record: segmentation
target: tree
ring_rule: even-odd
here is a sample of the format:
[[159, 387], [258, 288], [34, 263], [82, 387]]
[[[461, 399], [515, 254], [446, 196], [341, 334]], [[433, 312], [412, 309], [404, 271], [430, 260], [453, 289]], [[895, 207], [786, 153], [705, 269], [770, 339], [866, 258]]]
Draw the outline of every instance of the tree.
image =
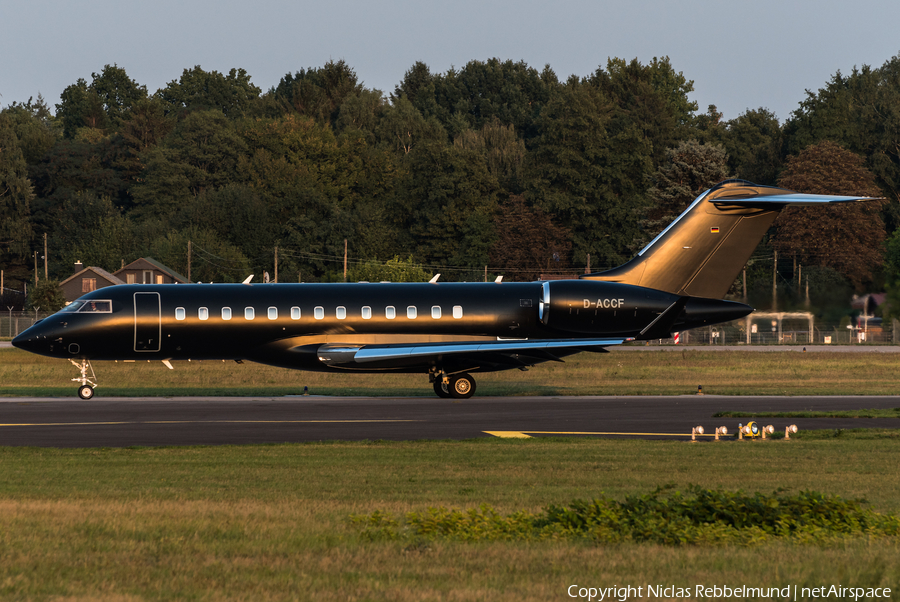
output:
[[33, 287], [29, 289], [25, 310], [38, 310], [46, 312], [56, 312], [63, 308], [66, 304], [65, 296], [58, 280], [41, 280]]
[[454, 145], [459, 148], [472, 150], [482, 155], [489, 171], [498, 181], [503, 188], [510, 192], [519, 192], [521, 173], [526, 153], [525, 142], [517, 136], [512, 125], [503, 125], [497, 117], [487, 123], [479, 130], [466, 129], [454, 139]]
[[630, 245], [638, 233], [641, 209], [652, 166], [649, 142], [635, 126], [629, 126], [614, 133], [608, 129], [616, 108], [598, 88], [572, 78], [546, 106], [537, 122], [538, 135], [532, 143], [533, 149], [526, 159], [526, 199], [534, 206], [551, 215], [557, 223], [571, 232], [574, 261], [583, 266], [589, 253], [594, 265], [618, 266], [630, 252]]
[[247, 145], [230, 120], [219, 110], [193, 111], [179, 122], [165, 144], [150, 148], [141, 158], [145, 168], [142, 174], [143, 184], [133, 187], [132, 194], [139, 214], [154, 213], [158, 215], [171, 215], [178, 205], [190, 196], [196, 196], [219, 188], [239, 179], [238, 165], [246, 157]]
[[54, 244], [55, 272], [59, 273], [60, 266], [67, 270], [77, 259], [87, 265], [97, 266], [112, 272], [118, 268], [122, 260], [142, 255], [134, 245], [132, 224], [116, 207], [108, 196], [99, 196], [91, 192], [78, 192], [62, 201], [51, 214], [50, 225], [50, 234]]
[[419, 145], [430, 143], [444, 144], [446, 140], [446, 131], [435, 118], [426, 119], [413, 105], [409, 100], [404, 97], [394, 101], [392, 105], [386, 108], [376, 130], [376, 138], [380, 147], [394, 150], [397, 154], [404, 156], [408, 154]]
[[570, 261], [571, 245], [569, 232], [564, 228], [553, 224], [551, 216], [536, 208], [528, 207], [523, 195], [512, 195], [507, 201], [500, 205], [493, 219], [493, 225], [497, 238], [490, 250], [490, 265], [504, 274], [508, 280], [530, 281], [538, 279], [542, 273], [556, 273], [570, 269]]
[[777, 117], [768, 109], [761, 108], [754, 110], [749, 110], [727, 123], [727, 134], [724, 139], [725, 148], [728, 153], [728, 164], [731, 172], [740, 178], [762, 185], [774, 185], [783, 162], [783, 132]]
[[476, 267], [487, 265], [489, 250], [494, 237], [491, 220], [496, 209], [498, 186], [496, 179], [488, 171], [480, 156], [472, 151], [436, 144], [430, 144], [421, 148], [410, 158], [408, 175], [400, 185], [396, 203], [390, 211], [399, 230], [408, 232], [407, 248], [415, 249], [415, 257], [427, 264]]
[[728, 170], [725, 151], [720, 145], [703, 145], [694, 140], [681, 141], [675, 148], [666, 150], [666, 159], [654, 173], [654, 185], [647, 193], [649, 205], [641, 221], [643, 231], [639, 239], [635, 242], [633, 250], [637, 251], [659, 233], [690, 205], [697, 196], [717, 183], [727, 178]]
[[138, 84], [127, 76], [125, 70], [115, 65], [106, 65], [100, 73], [92, 73], [92, 81], [90, 85], [83, 79], [78, 79], [76, 83], [67, 87], [61, 95], [61, 101], [57, 106], [57, 117], [62, 122], [65, 136], [73, 139], [80, 128], [103, 130], [118, 127], [125, 113], [137, 102], [147, 97], [146, 87]]
[[666, 149], [671, 147], [687, 134], [687, 128], [692, 125], [697, 105], [686, 96], [693, 91], [693, 82], [685, 78], [681, 72], [675, 72], [667, 56], [661, 59], [655, 58], [647, 65], [642, 65], [636, 58], [629, 62], [618, 58], [608, 59], [606, 71], [599, 67], [587, 81], [601, 90], [617, 109], [611, 114], [608, 129], [613, 135], [636, 127], [649, 143], [655, 167], [664, 159]]
[[371, 260], [354, 264], [348, 268], [347, 282], [427, 282], [434, 276], [433, 272], [427, 271], [419, 264], [415, 263], [412, 256], [404, 260], [397, 256], [385, 262]]
[[54, 125], [56, 121], [42, 98], [39, 94], [37, 100], [33, 101], [30, 97], [26, 103], [13, 103], [1, 112], [10, 118], [18, 140], [18, 145], [27, 164], [33, 165], [38, 163], [57, 141], [59, 133]]
[[891, 232], [900, 225], [900, 54], [886, 61], [879, 69], [864, 65], [847, 75], [837, 72], [825, 86], [816, 92], [807, 91], [807, 97], [784, 126], [787, 152], [795, 154], [810, 145], [825, 140], [830, 140], [865, 158], [865, 166], [874, 176], [883, 193], [891, 201], [882, 208], [887, 227]]
[[[881, 202], [835, 204], [827, 207], [790, 207], [781, 213], [775, 223], [776, 232], [771, 241], [779, 252], [796, 256], [806, 265], [818, 265], [832, 268], [848, 279], [858, 291], [873, 278], [873, 269], [882, 264], [882, 244], [886, 236], [884, 224], [879, 213]], [[862, 158], [832, 142], [825, 141], [808, 147], [795, 157], [789, 157], [779, 180], [779, 186], [800, 192], [819, 194], [856, 195], [877, 197], [881, 194], [873, 175], [864, 167]]]
[[309, 116], [321, 123], [333, 123], [338, 117], [340, 107], [348, 97], [360, 94], [363, 89], [354, 70], [342, 60], [328, 62], [321, 68], [311, 68], [298, 71], [294, 75], [286, 74], [272, 92], [275, 96], [285, 99], [293, 109], [302, 115]]
[[27, 165], [19, 146], [12, 119], [7, 113], [0, 113], [0, 259], [6, 264], [16, 259], [21, 259], [27, 254], [32, 235], [31, 204], [34, 197], [33, 187], [27, 175]]
[[198, 65], [191, 70], [185, 68], [179, 80], [169, 82], [166, 87], [158, 91], [155, 96], [165, 104], [167, 114], [180, 114], [185, 112], [217, 110], [229, 118], [236, 118], [247, 114], [255, 100], [259, 98], [261, 89], [252, 83], [250, 75], [243, 69], [231, 69], [227, 76], [216, 71], [206, 72]]

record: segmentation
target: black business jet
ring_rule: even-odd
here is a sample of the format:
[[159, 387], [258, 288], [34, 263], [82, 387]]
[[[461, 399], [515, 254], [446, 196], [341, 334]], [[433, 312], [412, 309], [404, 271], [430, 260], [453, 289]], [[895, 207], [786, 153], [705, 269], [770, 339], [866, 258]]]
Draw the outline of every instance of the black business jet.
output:
[[171, 368], [170, 360], [245, 360], [301, 370], [364, 373], [397, 372], [427, 374], [438, 397], [468, 398], [476, 391], [472, 373], [522, 369], [584, 351], [601, 351], [627, 341], [666, 338], [673, 332], [739, 319], [753, 310], [745, 304], [721, 300], [779, 212], [787, 206], [868, 200], [863, 197], [808, 195], [731, 179], [701, 194], [681, 215], [631, 260], [619, 268], [570, 280], [512, 283], [440, 283], [437, 276], [428, 283], [251, 284], [249, 279], [242, 284], [120, 285], [94, 290], [15, 337], [12, 345], [38, 354], [68, 359], [80, 369], [78, 395], [89, 400], [97, 383], [90, 360], [160, 360]]

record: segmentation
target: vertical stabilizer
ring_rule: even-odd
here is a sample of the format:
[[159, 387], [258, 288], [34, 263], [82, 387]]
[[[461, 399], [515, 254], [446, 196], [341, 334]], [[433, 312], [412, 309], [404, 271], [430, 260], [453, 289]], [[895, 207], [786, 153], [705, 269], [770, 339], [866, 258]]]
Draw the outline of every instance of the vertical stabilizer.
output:
[[781, 210], [790, 205], [813, 205], [827, 203], [875, 200], [867, 197], [857, 197], [803, 194], [777, 188], [757, 185], [741, 180], [728, 180], [717, 185], [698, 196], [689, 207], [630, 261], [613, 270], [581, 276], [585, 279], [626, 283], [694, 297], [722, 298], [726, 293]]

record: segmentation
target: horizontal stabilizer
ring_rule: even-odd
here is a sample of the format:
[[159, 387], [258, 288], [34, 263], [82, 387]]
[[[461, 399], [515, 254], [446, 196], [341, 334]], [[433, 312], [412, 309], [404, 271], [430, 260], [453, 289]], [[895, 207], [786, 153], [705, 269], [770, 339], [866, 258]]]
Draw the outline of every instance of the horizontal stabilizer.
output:
[[713, 199], [713, 203], [728, 205], [747, 206], [776, 205], [791, 205], [795, 206], [814, 205], [833, 203], [862, 202], [868, 201], [883, 200], [883, 198], [875, 197], [849, 196], [826, 195], [795, 193], [777, 194], [755, 196], [746, 198], [727, 198]]

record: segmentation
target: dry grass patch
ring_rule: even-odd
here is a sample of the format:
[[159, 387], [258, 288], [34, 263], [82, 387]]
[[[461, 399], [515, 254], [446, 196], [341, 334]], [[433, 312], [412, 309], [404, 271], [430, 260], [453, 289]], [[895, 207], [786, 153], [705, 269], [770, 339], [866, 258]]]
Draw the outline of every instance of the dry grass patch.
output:
[[[707, 393], [742, 395], [894, 394], [900, 390], [900, 373], [895, 355], [873, 352], [847, 353], [827, 353], [720, 351], [670, 351], [649, 350], [602, 354], [582, 353], [561, 363], [544, 363], [527, 372], [513, 371], [478, 375], [478, 395], [579, 395], [690, 394], [701, 384]], [[102, 387], [97, 393], [105, 395], [281, 395], [302, 393], [304, 386], [317, 395], [432, 395], [424, 375], [383, 374], [363, 375], [304, 372], [247, 363], [239, 365], [232, 362], [208, 361], [200, 362], [176, 362], [172, 372], [158, 362], [115, 363], [98, 361], [95, 365]], [[67, 361], [32, 355], [12, 348], [0, 350], [0, 382], [5, 383], [1, 394], [73, 396], [70, 380], [76, 372]]]

